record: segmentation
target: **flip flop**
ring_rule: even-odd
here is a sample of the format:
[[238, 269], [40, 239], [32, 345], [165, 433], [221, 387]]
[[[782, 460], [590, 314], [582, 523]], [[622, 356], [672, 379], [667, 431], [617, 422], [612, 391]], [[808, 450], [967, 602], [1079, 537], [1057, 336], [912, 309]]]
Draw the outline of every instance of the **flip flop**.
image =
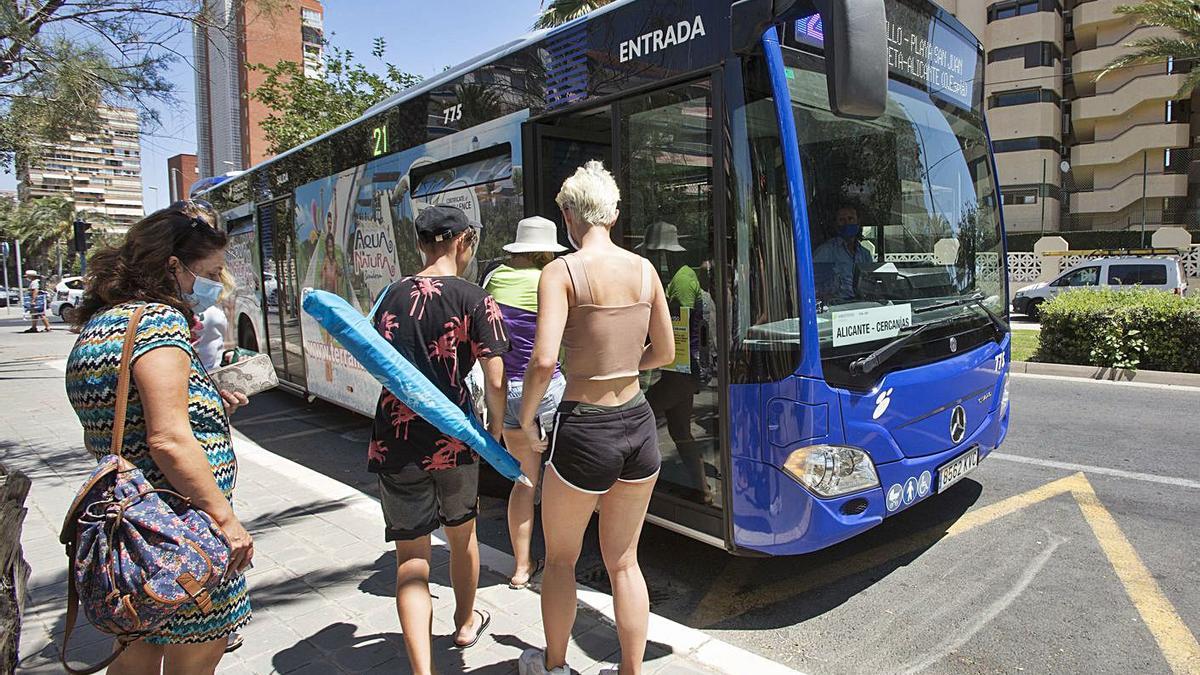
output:
[[454, 643], [454, 648], [461, 650], [467, 649], [477, 644], [480, 639], [485, 633], [490, 624], [491, 618], [490, 613], [485, 610], [475, 609], [474, 612], [479, 615], [481, 620], [474, 637], [470, 642], [463, 644]]
[[536, 561], [533, 569], [530, 573], [526, 581], [522, 584], [515, 584], [510, 581], [508, 585], [510, 589], [517, 590], [528, 589], [535, 577], [543, 571], [545, 563], [544, 559], [540, 559]]

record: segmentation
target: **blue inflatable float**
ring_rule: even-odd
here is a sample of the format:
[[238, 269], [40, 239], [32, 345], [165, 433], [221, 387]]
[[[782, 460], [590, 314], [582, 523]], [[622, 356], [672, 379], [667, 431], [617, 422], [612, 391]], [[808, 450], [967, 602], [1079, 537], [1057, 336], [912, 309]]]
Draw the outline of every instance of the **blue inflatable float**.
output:
[[447, 397], [375, 330], [367, 319], [338, 295], [325, 291], [305, 288], [302, 308], [339, 342], [366, 370], [403, 403], [442, 432], [467, 444], [500, 473], [511, 480], [532, 487], [531, 481], [521, 471], [519, 462], [488, 434], [475, 418], [467, 414]]

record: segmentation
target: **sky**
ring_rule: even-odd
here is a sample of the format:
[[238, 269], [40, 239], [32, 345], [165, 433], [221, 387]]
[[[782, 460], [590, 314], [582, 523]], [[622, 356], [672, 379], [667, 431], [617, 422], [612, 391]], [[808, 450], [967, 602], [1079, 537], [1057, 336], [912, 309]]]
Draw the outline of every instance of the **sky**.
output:
[[[431, 76], [528, 32], [538, 13], [540, 0], [399, 0], [391, 4], [372, 0], [324, 0], [325, 36], [330, 43], [353, 51], [357, 59], [373, 70], [381, 70], [382, 63], [370, 55], [373, 38], [382, 37], [387, 41], [386, 59], [403, 70], [425, 77]], [[161, 127], [155, 130], [143, 130], [141, 139], [143, 196], [147, 212], [168, 204], [169, 198], [167, 159], [175, 154], [195, 152], [195, 86], [190, 34], [180, 35], [173, 48], [186, 57], [172, 65], [169, 77], [176, 85], [177, 107], [160, 107]], [[15, 190], [15, 175], [0, 173], [0, 190]]]

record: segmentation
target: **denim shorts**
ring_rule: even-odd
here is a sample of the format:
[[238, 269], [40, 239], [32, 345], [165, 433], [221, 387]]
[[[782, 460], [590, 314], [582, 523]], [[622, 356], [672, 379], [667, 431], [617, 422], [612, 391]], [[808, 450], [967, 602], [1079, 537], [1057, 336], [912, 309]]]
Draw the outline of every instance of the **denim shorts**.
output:
[[[535, 420], [540, 420], [553, 414], [561, 402], [565, 389], [565, 379], [560, 373], [554, 375], [549, 384], [547, 390], [538, 407]], [[508, 390], [504, 424], [505, 428], [513, 429], [520, 428], [519, 416], [522, 403], [523, 387], [523, 380], [510, 380], [508, 384]]]

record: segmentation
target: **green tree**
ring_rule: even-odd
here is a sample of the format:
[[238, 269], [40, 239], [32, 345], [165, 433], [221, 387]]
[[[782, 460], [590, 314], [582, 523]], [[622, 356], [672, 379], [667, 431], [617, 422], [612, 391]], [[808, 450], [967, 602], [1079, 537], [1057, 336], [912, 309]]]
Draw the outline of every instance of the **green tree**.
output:
[[1200, 59], [1200, 7], [1190, 0], [1145, 0], [1139, 4], [1118, 6], [1114, 12], [1138, 19], [1143, 25], [1169, 28], [1178, 33], [1178, 37], [1158, 37], [1144, 38], [1128, 42], [1124, 46], [1136, 51], [1114, 59], [1096, 76], [1096, 80], [1118, 69], [1132, 66], [1166, 62], [1170, 59], [1188, 63], [1193, 66], [1175, 96], [1178, 100], [1190, 96], [1200, 82], [1200, 67], [1195, 67]]
[[[321, 77], [305, 77], [302, 66], [294, 62], [281, 60], [274, 65], [254, 64], [248, 67], [265, 75], [265, 81], [252, 93], [252, 97], [274, 111], [261, 123], [272, 153], [283, 152], [357, 118], [371, 106], [389, 96], [418, 83], [420, 78], [384, 61], [383, 74], [373, 73], [355, 59], [352, 51], [340, 48], [327, 42]], [[381, 38], [375, 38], [371, 54], [375, 59], [383, 61], [387, 43]]]
[[612, 2], [612, 0], [552, 0], [547, 8], [544, 1], [541, 4], [542, 10], [534, 25], [535, 29], [549, 28], [561, 25], [583, 16]]
[[[23, 262], [26, 266], [41, 269], [54, 269], [61, 260], [64, 264], [64, 271], [77, 270], [77, 262], [71, 252], [74, 219], [88, 220], [95, 226], [107, 223], [107, 219], [101, 214], [89, 211], [77, 211], [74, 203], [62, 197], [44, 197], [21, 203], [0, 199], [0, 231], [6, 239], [17, 238], [21, 240]], [[101, 232], [94, 228], [92, 242], [94, 246]]]
[[[0, 3], [0, 167], [12, 172], [16, 157], [38, 152], [41, 141], [54, 141], [73, 131], [86, 132], [98, 128], [100, 121], [97, 109], [100, 104], [132, 107], [140, 112], [144, 125], [158, 124], [157, 103], [174, 103], [175, 84], [166, 78], [166, 68], [178, 58], [174, 44], [180, 35], [189, 33], [193, 26], [214, 26], [214, 22], [202, 10], [203, 0], [11, 0]], [[275, 4], [286, 0], [267, 0], [265, 12], [274, 11]]]

